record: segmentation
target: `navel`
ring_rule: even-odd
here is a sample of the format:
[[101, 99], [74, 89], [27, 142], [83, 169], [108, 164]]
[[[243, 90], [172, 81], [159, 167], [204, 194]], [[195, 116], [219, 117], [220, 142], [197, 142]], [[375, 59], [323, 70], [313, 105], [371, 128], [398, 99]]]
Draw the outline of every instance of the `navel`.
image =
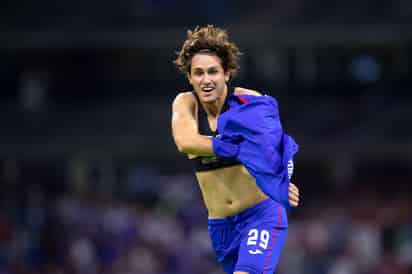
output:
[[232, 205], [233, 204], [233, 200], [229, 199], [226, 199], [226, 204], [228, 205]]

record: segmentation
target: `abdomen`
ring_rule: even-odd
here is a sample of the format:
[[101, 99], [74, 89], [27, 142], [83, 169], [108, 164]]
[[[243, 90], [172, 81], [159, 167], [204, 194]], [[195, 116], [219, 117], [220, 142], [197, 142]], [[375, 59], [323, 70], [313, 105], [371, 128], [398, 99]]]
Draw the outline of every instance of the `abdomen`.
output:
[[255, 180], [247, 171], [243, 165], [235, 165], [237, 166], [226, 167], [208, 171], [197, 172], [196, 175], [199, 185], [201, 189], [204, 201], [209, 213], [209, 218], [220, 218], [234, 215], [250, 207], [267, 198], [267, 197], [257, 186]]

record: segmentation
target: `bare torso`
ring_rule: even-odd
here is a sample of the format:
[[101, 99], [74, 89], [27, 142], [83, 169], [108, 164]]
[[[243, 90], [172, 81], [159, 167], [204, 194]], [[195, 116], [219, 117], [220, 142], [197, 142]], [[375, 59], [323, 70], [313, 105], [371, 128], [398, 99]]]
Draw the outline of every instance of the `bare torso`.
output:
[[267, 198], [267, 197], [257, 186], [255, 180], [247, 171], [243, 165], [234, 166], [208, 171], [197, 172], [196, 175], [202, 194], [204, 202], [208, 210], [209, 218], [220, 218], [234, 215], [250, 207]]
[[[201, 190], [204, 202], [208, 210], [209, 218], [220, 218], [234, 215], [268, 198], [257, 186], [254, 177], [251, 176], [243, 165], [238, 165], [206, 171], [196, 172], [196, 176]], [[208, 117], [209, 125], [212, 130], [215, 130], [217, 125], [217, 117]], [[244, 90], [237, 88], [235, 93], [247, 93]]]

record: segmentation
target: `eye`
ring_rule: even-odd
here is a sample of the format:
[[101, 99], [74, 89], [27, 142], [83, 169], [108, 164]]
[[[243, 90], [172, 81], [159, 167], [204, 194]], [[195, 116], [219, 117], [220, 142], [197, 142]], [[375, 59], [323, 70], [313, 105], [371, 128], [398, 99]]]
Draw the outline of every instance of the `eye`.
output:
[[195, 70], [193, 73], [193, 75], [197, 76], [201, 76], [203, 73], [203, 71], [201, 70]]
[[211, 69], [210, 71], [209, 69], [209, 74], [210, 74], [214, 75], [218, 73], [218, 70], [216, 69]]

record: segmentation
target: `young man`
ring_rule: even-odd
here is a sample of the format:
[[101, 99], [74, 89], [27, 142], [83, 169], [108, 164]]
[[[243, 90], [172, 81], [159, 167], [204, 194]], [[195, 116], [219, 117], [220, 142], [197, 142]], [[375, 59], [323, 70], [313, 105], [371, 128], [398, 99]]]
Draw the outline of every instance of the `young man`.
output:
[[[236, 157], [220, 157], [216, 155], [216, 140], [219, 116], [229, 109], [228, 100], [230, 95], [246, 95], [261, 96], [258, 92], [240, 87], [234, 88], [228, 86], [228, 81], [235, 76], [239, 68], [238, 64], [240, 53], [238, 47], [229, 40], [226, 31], [209, 25], [205, 27], [188, 31], [187, 38], [182, 47], [175, 62], [181, 72], [185, 74], [194, 91], [178, 93], [173, 103], [172, 126], [173, 136], [177, 147], [180, 152], [185, 153], [194, 164], [196, 175], [208, 213], [209, 223], [209, 232], [218, 261], [223, 264], [225, 271], [230, 274], [250, 274], [273, 273], [279, 259], [280, 253], [285, 241], [287, 232], [287, 215], [285, 206], [278, 201], [269, 198], [258, 186], [256, 180]], [[288, 182], [288, 198], [289, 206], [296, 207], [299, 202], [299, 191], [295, 185]]]

